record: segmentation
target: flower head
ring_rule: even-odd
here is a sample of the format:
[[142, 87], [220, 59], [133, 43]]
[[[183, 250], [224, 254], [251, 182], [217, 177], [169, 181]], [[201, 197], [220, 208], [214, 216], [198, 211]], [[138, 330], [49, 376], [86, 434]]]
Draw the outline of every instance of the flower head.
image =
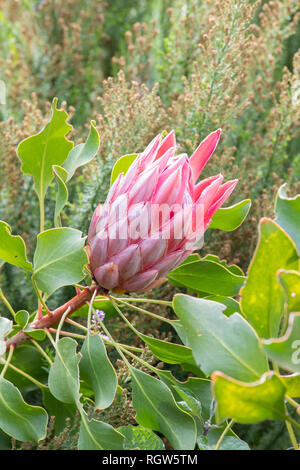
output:
[[217, 146], [221, 133], [220, 129], [211, 134], [202, 141], [190, 158], [185, 154], [175, 155], [176, 146], [174, 130], [163, 138], [160, 133], [135, 160], [125, 175], [121, 173], [112, 185], [104, 205], [99, 204], [94, 213], [89, 229], [88, 240], [90, 251], [90, 266], [94, 277], [98, 284], [108, 290], [120, 290], [130, 292], [138, 292], [152, 288], [161, 283], [167, 274], [178, 265], [193, 251], [199, 247], [199, 241], [208, 227], [214, 214], [229, 196], [237, 183], [237, 179], [222, 184], [223, 178], [221, 174], [207, 178], [197, 183], [198, 177]]

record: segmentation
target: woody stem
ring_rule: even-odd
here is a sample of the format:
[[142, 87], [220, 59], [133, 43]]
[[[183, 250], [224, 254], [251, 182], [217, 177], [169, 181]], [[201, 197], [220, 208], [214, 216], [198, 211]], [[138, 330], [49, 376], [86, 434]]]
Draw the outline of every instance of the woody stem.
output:
[[[41, 318], [37, 318], [30, 326], [35, 329], [47, 329], [59, 323], [59, 322], [68, 309], [67, 315], [71, 314], [80, 308], [85, 304], [90, 301], [95, 291], [99, 291], [99, 286], [93, 284], [89, 287], [87, 287], [82, 291], [67, 302], [51, 312]], [[10, 346], [18, 347], [18, 346], [30, 338], [25, 332], [21, 331], [15, 335], [7, 340], [6, 345], [6, 349], [9, 350]]]

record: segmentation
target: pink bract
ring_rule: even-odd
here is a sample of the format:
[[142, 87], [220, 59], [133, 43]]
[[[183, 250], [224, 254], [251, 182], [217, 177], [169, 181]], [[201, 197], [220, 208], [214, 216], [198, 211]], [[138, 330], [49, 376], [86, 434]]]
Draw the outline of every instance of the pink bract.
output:
[[[223, 178], [221, 174], [207, 178], [195, 184], [204, 167], [217, 146], [221, 132], [220, 128], [207, 136], [200, 144], [190, 158], [185, 154], [175, 155], [176, 146], [174, 130], [163, 138], [160, 133], [135, 160], [125, 174], [120, 174], [111, 187], [104, 206], [99, 204], [95, 211], [89, 228], [88, 241], [90, 253], [90, 267], [97, 283], [105, 289], [129, 292], [138, 292], [150, 289], [160, 284], [168, 273], [185, 260], [188, 255], [198, 248], [197, 242], [208, 227], [214, 214], [229, 196], [237, 184], [237, 179], [222, 184]], [[164, 214], [153, 223], [155, 211], [160, 211]]]

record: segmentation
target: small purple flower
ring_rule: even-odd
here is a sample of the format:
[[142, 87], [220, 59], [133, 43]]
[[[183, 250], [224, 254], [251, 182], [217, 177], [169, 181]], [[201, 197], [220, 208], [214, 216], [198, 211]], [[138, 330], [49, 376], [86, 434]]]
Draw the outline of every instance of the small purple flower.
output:
[[110, 341], [109, 337], [107, 335], [103, 334], [100, 333], [100, 337], [104, 339], [105, 340], [106, 340]]
[[96, 324], [103, 321], [105, 317], [105, 312], [101, 310], [96, 310], [94, 316], [93, 314], [93, 319]]

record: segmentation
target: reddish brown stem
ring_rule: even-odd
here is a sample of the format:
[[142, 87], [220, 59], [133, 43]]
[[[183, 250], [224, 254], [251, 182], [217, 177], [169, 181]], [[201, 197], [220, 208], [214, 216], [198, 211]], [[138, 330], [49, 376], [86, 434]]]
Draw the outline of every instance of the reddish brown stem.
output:
[[[57, 324], [60, 320], [65, 312], [69, 307], [69, 315], [76, 311], [85, 304], [92, 298], [94, 292], [100, 288], [95, 284], [93, 284], [89, 287], [87, 287], [70, 300], [61, 306], [41, 318], [38, 317], [30, 326], [35, 329], [49, 328]], [[9, 350], [10, 346], [18, 346], [30, 338], [25, 332], [21, 331], [15, 335], [7, 340], [6, 345], [6, 350]]]

